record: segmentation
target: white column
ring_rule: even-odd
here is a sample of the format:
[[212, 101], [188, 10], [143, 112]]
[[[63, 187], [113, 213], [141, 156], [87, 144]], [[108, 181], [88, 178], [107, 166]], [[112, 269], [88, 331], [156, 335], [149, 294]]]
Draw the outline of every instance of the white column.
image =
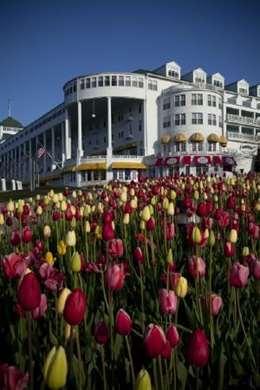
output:
[[[47, 154], [45, 153], [43, 157], [43, 173], [45, 174], [47, 170]], [[47, 152], [46, 134], [46, 132], [44, 132], [43, 135], [43, 146]]]
[[106, 180], [109, 181], [113, 179], [113, 172], [111, 167], [113, 151], [112, 148], [112, 120], [111, 97], [107, 97], [107, 138], [108, 142], [107, 149], [107, 162], [108, 168], [106, 174]]
[[54, 164], [55, 156], [55, 134], [54, 127], [52, 127], [51, 130], [51, 149], [52, 163], [51, 170], [53, 171], [56, 167], [55, 162]]
[[82, 140], [82, 102], [80, 101], [79, 100], [77, 104], [78, 112], [78, 145], [77, 156], [79, 160], [82, 155], [83, 155]]
[[147, 99], [143, 100], [143, 126], [144, 142], [143, 146], [144, 151], [144, 155], [147, 155], [148, 151], [148, 147], [147, 126]]
[[65, 109], [65, 150], [66, 160], [71, 159], [71, 129], [70, 122], [69, 118], [68, 109]]
[[62, 159], [62, 166], [63, 166], [66, 159], [65, 142], [65, 124], [63, 121], [61, 124], [61, 139], [62, 155], [61, 153]]

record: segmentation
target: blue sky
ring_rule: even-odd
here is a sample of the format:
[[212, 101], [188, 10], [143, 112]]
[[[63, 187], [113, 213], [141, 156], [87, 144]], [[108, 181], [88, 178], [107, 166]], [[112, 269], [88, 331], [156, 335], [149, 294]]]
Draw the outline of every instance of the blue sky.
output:
[[12, 99], [12, 115], [25, 124], [27, 124], [63, 100], [62, 86], [65, 82], [77, 75], [101, 71], [130, 71], [139, 68], [154, 69], [166, 61], [174, 60], [180, 64], [184, 73], [200, 65], [209, 73], [220, 71], [225, 77], [227, 83], [244, 77], [253, 85], [260, 81], [260, 25], [259, 21], [260, 7], [260, 0], [188, 0], [132, 1], [56, 0], [0, 0], [0, 120], [7, 115], [8, 98]]

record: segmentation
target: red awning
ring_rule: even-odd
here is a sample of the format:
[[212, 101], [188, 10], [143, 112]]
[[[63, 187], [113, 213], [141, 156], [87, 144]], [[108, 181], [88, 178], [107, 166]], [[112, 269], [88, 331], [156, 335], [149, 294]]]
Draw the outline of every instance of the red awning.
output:
[[221, 156], [213, 156], [213, 164], [216, 165], [221, 165], [222, 159], [221, 161]]
[[158, 157], [154, 165], [154, 166], [159, 167], [165, 166], [164, 165], [164, 159], [162, 157]]
[[211, 157], [209, 156], [195, 156], [193, 159], [194, 164], [199, 165], [209, 165], [211, 162]]
[[182, 164], [185, 165], [190, 165], [191, 163], [191, 156], [183, 156], [182, 159]]
[[170, 156], [165, 159], [165, 164], [166, 166], [170, 166], [179, 164], [180, 158], [179, 156], [173, 157], [175, 156]]

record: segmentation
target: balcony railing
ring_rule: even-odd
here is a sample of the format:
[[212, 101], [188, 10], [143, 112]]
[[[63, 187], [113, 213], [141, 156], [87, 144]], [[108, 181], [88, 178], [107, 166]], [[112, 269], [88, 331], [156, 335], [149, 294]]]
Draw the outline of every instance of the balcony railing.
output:
[[259, 136], [256, 136], [252, 134], [244, 134], [236, 132], [232, 132], [228, 131], [227, 134], [229, 139], [241, 140], [252, 141], [254, 142], [259, 140], [260, 138]]
[[244, 125], [260, 127], [260, 121], [257, 120], [253, 118], [240, 116], [239, 115], [231, 114], [227, 114], [227, 121], [229, 122], [236, 123]]

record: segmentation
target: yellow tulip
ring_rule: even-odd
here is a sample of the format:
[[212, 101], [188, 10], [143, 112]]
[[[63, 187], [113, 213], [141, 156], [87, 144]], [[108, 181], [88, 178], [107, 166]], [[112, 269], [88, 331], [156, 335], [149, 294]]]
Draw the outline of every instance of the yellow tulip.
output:
[[39, 216], [42, 215], [43, 211], [42, 207], [40, 206], [38, 206], [36, 210], [36, 214]]
[[65, 323], [64, 334], [66, 340], [68, 340], [70, 338], [71, 334], [72, 326], [67, 323]]
[[174, 203], [172, 202], [170, 202], [168, 206], [167, 213], [167, 215], [172, 216], [174, 215], [175, 211]]
[[231, 229], [229, 236], [229, 241], [234, 244], [236, 243], [238, 238], [237, 231], [236, 229]]
[[200, 244], [201, 242], [201, 238], [202, 240], [200, 229], [199, 230], [198, 226], [194, 226], [192, 232], [192, 241], [197, 244]]
[[151, 217], [150, 210], [149, 206], [145, 206], [143, 210], [142, 209], [141, 217], [143, 221], [147, 222]]
[[169, 206], [169, 201], [167, 197], [166, 196], [163, 200], [163, 204], [162, 205], [164, 210], [167, 210]]
[[57, 245], [57, 251], [59, 255], [64, 256], [66, 253], [66, 245], [64, 241], [62, 240], [60, 240]]
[[248, 256], [250, 253], [249, 248], [247, 247], [243, 247], [242, 254], [243, 257]]
[[65, 349], [61, 346], [57, 347], [54, 346], [51, 350], [47, 356], [44, 366], [43, 371], [43, 376], [46, 383], [48, 387], [52, 390], [57, 390], [65, 386], [67, 378], [68, 368], [67, 360], [66, 355]]
[[61, 292], [58, 298], [57, 302], [56, 309], [59, 315], [63, 313], [66, 301], [71, 292], [71, 290], [65, 287]]
[[215, 244], [215, 235], [213, 230], [210, 230], [209, 235], [208, 241], [209, 245], [209, 246], [213, 247]]
[[49, 265], [53, 265], [55, 260], [53, 256], [52, 252], [48, 251], [49, 252], [46, 252], [45, 256], [45, 260]]
[[152, 388], [150, 376], [147, 370], [143, 369], [141, 369], [137, 376], [136, 381], [135, 390], [152, 390]]
[[145, 230], [146, 229], [146, 225], [144, 220], [141, 220], [140, 223], [140, 228], [141, 230]]
[[0, 225], [3, 225], [5, 223], [4, 216], [1, 212], [0, 214]]
[[130, 205], [132, 209], [136, 209], [138, 204], [137, 198], [136, 197], [132, 199], [131, 198]]
[[91, 231], [91, 227], [89, 221], [86, 221], [85, 224], [85, 232], [88, 233]]
[[67, 246], [68, 246], [72, 247], [76, 245], [76, 234], [74, 230], [71, 230], [67, 232], [66, 238], [66, 242]]
[[166, 258], [168, 264], [171, 265], [173, 264], [173, 255], [171, 247], [168, 251], [167, 258], [167, 260]]
[[185, 277], [181, 276], [179, 279], [175, 288], [175, 292], [178, 297], [183, 298], [186, 296], [188, 290], [188, 286], [187, 279]]
[[51, 229], [49, 225], [45, 225], [43, 229], [43, 234], [45, 239], [48, 239], [51, 235]]
[[121, 202], [126, 203], [127, 201], [127, 192], [123, 192], [120, 194], [120, 198]]
[[58, 203], [59, 202], [59, 198], [58, 194], [54, 194], [52, 199], [54, 203]]
[[15, 209], [15, 205], [13, 201], [11, 199], [7, 204], [7, 211], [9, 212], [13, 212]]
[[71, 260], [71, 268], [73, 272], [80, 272], [81, 268], [81, 260], [80, 256], [78, 252], [75, 252], [72, 257]]
[[67, 210], [67, 204], [65, 200], [62, 200], [61, 203], [61, 209], [63, 212]]
[[177, 195], [176, 196], [176, 192], [173, 190], [171, 190], [170, 193], [170, 198], [171, 200], [175, 200]]
[[129, 213], [125, 213], [123, 219], [123, 224], [127, 225], [128, 223], [129, 225], [130, 219]]

